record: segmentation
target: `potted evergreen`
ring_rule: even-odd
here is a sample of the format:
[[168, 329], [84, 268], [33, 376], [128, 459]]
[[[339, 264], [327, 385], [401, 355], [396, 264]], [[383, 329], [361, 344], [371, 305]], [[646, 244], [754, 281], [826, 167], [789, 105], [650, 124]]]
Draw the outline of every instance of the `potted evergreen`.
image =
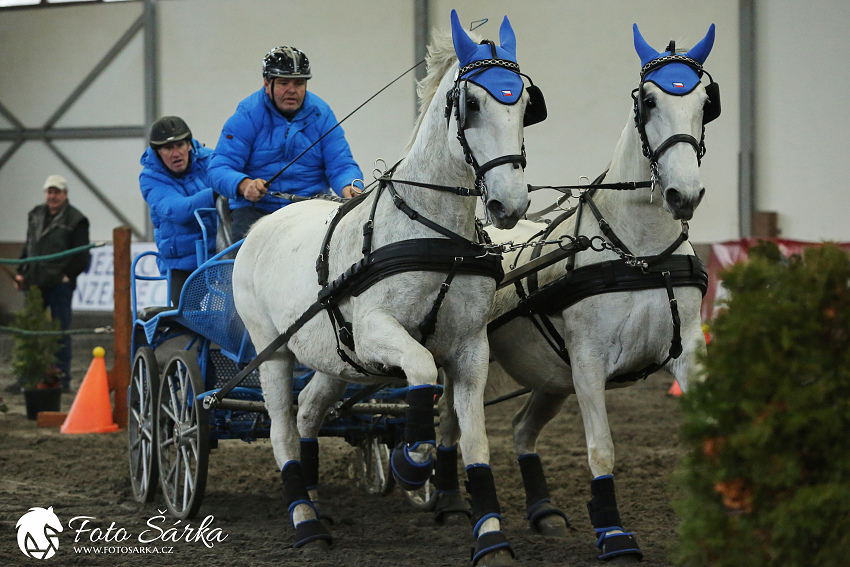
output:
[[13, 370], [21, 385], [24, 393], [28, 419], [36, 419], [39, 411], [59, 411], [61, 400], [61, 371], [55, 366], [56, 358], [55, 354], [60, 347], [61, 340], [59, 334], [41, 334], [59, 330], [59, 322], [46, 317], [41, 291], [37, 286], [31, 286], [27, 292], [23, 309], [14, 315], [14, 327], [26, 332], [14, 335]]

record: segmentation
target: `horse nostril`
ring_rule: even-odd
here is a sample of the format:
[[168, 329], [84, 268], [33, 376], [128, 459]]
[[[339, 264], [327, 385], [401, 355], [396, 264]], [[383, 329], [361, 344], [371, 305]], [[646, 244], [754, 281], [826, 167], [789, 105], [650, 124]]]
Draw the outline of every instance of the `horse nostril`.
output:
[[507, 217], [505, 206], [498, 200], [493, 199], [487, 202], [487, 209], [491, 216], [501, 219]]
[[665, 192], [665, 199], [670, 207], [674, 209], [677, 209], [681, 207], [683, 199], [680, 192], [674, 188], [668, 188]]

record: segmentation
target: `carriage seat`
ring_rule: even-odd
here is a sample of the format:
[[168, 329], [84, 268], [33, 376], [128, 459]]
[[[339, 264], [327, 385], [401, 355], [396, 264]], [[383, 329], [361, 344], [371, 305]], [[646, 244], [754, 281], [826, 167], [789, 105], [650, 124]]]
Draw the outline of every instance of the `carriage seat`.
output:
[[220, 252], [233, 244], [231, 212], [229, 206], [229, 202], [227, 198], [216, 193], [215, 206], [218, 218], [216, 237], [216, 253]]
[[141, 321], [146, 322], [154, 318], [155, 316], [168, 311], [172, 311], [176, 309], [175, 307], [171, 306], [149, 306], [138, 310], [136, 315], [136, 319]]

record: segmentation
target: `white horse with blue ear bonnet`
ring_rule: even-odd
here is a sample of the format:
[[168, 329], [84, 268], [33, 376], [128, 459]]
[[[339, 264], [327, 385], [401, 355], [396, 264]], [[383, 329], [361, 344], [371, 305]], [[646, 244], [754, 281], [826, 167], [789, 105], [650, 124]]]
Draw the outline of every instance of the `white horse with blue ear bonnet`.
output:
[[[233, 282], [235, 304], [258, 350], [282, 344], [260, 368], [263, 392], [271, 420], [270, 439], [283, 480], [285, 499], [295, 531], [295, 547], [327, 546], [331, 539], [313, 502], [318, 476], [318, 430], [327, 408], [341, 396], [348, 381], [380, 384], [403, 376], [410, 386], [405, 442], [392, 453], [393, 472], [403, 486], [417, 487], [430, 479], [436, 442], [433, 419], [433, 397], [439, 364], [451, 380], [460, 427], [462, 454], [469, 471], [477, 544], [474, 562], [480, 566], [514, 564], [509, 543], [501, 532], [498, 502], [489, 465], [489, 451], [484, 424], [483, 397], [489, 354], [486, 325], [502, 264], [478, 238], [473, 195], [480, 194], [496, 226], [511, 228], [528, 208], [522, 126], [529, 105], [516, 62], [514, 33], [506, 17], [500, 29], [500, 45], [479, 45], [466, 35], [452, 11], [453, 42], [462, 69], [448, 45], [432, 45], [427, 76], [420, 85], [421, 108], [407, 156], [382, 178], [380, 188], [342, 207], [320, 200], [292, 204], [259, 221], [250, 231], [235, 260]], [[298, 398], [297, 427], [291, 379], [295, 358], [318, 372]], [[378, 272], [378, 258], [389, 261], [393, 271]], [[416, 251], [432, 250], [430, 258], [415, 255]], [[423, 264], [412, 268], [397, 261]], [[462, 90], [464, 106], [458, 110]]]
[[[719, 90], [710, 83], [711, 100], [700, 82], [702, 66], [714, 42], [714, 28], [687, 54], [654, 51], [644, 40], [634, 25], [634, 42], [643, 66], [630, 117], [621, 134], [603, 182], [644, 187], [636, 190], [600, 190], [586, 193], [572, 214], [565, 214], [548, 225], [522, 221], [506, 235], [515, 242], [550, 241], [582, 235], [592, 240], [594, 247], [544, 269], [518, 286], [498, 290], [489, 331], [491, 354], [515, 380], [533, 391], [514, 419], [514, 442], [526, 491], [527, 516], [533, 530], [550, 535], [567, 535], [566, 515], [552, 503], [540, 457], [536, 453], [538, 436], [545, 425], [559, 412], [569, 394], [577, 395], [586, 434], [589, 465], [594, 476], [588, 508], [602, 558], [643, 556], [633, 535], [623, 528], [614, 493], [614, 450], [605, 407], [605, 389], [627, 385], [663, 367], [685, 388], [697, 374], [697, 356], [706, 350], [700, 322], [701, 293], [705, 284], [705, 272], [687, 240], [686, 220], [691, 218], [705, 191], [700, 181], [699, 164], [704, 153], [703, 126], [719, 114]], [[504, 256], [505, 271], [530, 260], [528, 253], [518, 259], [519, 252]]]

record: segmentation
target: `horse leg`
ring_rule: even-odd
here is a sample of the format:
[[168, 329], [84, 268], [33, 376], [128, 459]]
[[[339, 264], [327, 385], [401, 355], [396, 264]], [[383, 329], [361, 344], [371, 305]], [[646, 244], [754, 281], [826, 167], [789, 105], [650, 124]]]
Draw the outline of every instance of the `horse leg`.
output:
[[444, 525], [453, 525], [468, 521], [471, 514], [469, 507], [460, 493], [458, 473], [457, 469], [458, 461], [458, 453], [457, 444], [460, 434], [457, 418], [454, 407], [454, 394], [452, 382], [445, 379], [445, 373], [440, 370], [444, 387], [443, 395], [438, 402], [439, 416], [440, 443], [437, 449], [435, 464], [435, 473], [433, 482], [437, 497], [434, 512], [434, 518], [436, 523]]
[[540, 457], [536, 452], [537, 440], [544, 426], [559, 413], [568, 395], [544, 393], [534, 389], [513, 420], [514, 442], [526, 494], [526, 518], [532, 531], [546, 536], [567, 537], [569, 522], [565, 513], [560, 509], [551, 503], [549, 491]]
[[424, 485], [432, 476], [436, 438], [433, 412], [435, 390], [437, 379], [437, 369], [433, 357], [429, 351], [410, 336], [399, 322], [388, 314], [372, 313], [356, 330], [357, 355], [363, 360], [372, 363], [376, 362], [388, 368], [396, 367], [401, 368], [409, 384], [404, 435], [404, 441], [394, 448], [391, 457], [391, 468], [398, 485], [407, 490], [414, 490]]
[[[331, 542], [331, 535], [320, 521], [309, 496], [300, 457], [300, 445], [293, 401], [294, 397], [291, 378], [294, 366], [294, 358], [290, 352], [285, 354], [278, 352], [261, 365], [260, 378], [265, 402], [271, 421], [270, 438], [276, 462], [281, 472], [285, 501], [295, 533], [293, 546], [298, 548], [307, 546], [312, 549], [326, 549]], [[263, 343], [258, 342], [258, 348], [262, 347]]]
[[320, 520], [328, 524], [333, 524], [333, 519], [321, 513], [320, 504], [318, 496], [319, 472], [319, 431], [329, 408], [343, 395], [347, 385], [345, 381], [317, 371], [314, 376], [299, 395], [298, 402], [297, 422], [300, 436], [300, 450], [302, 469], [308, 493]]
[[615, 496], [613, 475], [614, 459], [614, 449], [607, 417], [605, 402], [605, 377], [602, 368], [597, 368], [591, 364], [583, 365], [574, 359], [573, 375], [575, 387], [584, 425], [590, 466], [594, 478], [591, 482], [592, 499], [588, 504], [589, 515], [597, 537], [597, 546], [601, 552], [599, 559], [612, 559], [641, 561], [642, 553], [632, 533], [623, 529]]
[[489, 446], [486, 434], [483, 399], [488, 369], [488, 349], [486, 333], [482, 331], [481, 336], [469, 338], [452, 360], [448, 361], [445, 369], [447, 378], [454, 385], [454, 403], [460, 429], [460, 447], [467, 474], [467, 490], [471, 496], [473, 533], [476, 543], [472, 561], [473, 567], [498, 567], [520, 565], [514, 559], [513, 549], [501, 529], [501, 512], [492, 471], [490, 464]]

